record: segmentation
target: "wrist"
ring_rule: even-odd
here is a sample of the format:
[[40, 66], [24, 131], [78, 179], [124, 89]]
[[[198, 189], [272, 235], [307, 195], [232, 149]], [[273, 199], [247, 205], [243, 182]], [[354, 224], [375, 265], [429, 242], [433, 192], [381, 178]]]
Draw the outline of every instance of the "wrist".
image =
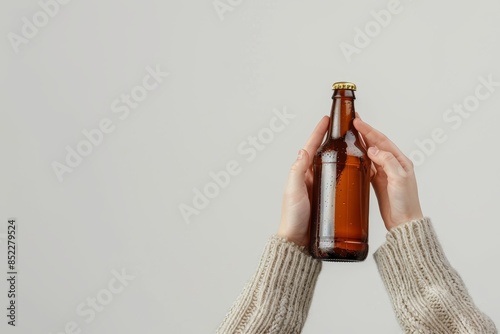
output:
[[279, 237], [284, 239], [301, 247], [306, 247], [308, 244], [309, 240], [308, 236], [298, 235], [279, 229], [276, 235]]
[[423, 219], [425, 217], [424, 216], [421, 212], [413, 215], [409, 215], [404, 218], [398, 219], [397, 221], [393, 221], [389, 224], [386, 225], [388, 231], [390, 231], [393, 229], [413, 221], [418, 221]]

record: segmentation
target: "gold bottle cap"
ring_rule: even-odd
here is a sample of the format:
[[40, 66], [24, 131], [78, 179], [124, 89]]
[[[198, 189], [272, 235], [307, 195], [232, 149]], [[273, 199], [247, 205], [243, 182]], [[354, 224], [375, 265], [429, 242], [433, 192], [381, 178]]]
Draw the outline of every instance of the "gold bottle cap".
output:
[[356, 86], [354, 83], [348, 82], [337, 82], [333, 84], [332, 87], [333, 90], [338, 89], [347, 89], [351, 90], [356, 91]]

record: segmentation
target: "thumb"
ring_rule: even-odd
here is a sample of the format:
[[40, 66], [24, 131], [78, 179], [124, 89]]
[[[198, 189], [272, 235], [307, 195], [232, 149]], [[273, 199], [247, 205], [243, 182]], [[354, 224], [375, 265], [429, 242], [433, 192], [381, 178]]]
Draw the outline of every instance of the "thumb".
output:
[[293, 164], [290, 171], [288, 182], [288, 186], [289, 190], [296, 190], [303, 186], [305, 182], [306, 173], [309, 167], [309, 155], [307, 151], [301, 148], [298, 153], [297, 159]]

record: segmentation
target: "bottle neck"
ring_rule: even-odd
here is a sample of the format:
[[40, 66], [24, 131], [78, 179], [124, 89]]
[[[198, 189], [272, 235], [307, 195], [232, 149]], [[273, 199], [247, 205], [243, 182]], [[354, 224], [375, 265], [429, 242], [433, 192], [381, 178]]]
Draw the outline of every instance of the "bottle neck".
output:
[[333, 99], [331, 112], [330, 119], [330, 126], [328, 134], [328, 138], [335, 139], [345, 136], [348, 131], [353, 129], [353, 121], [355, 117], [354, 101], [355, 97], [353, 90], [343, 89], [335, 89], [332, 98]]

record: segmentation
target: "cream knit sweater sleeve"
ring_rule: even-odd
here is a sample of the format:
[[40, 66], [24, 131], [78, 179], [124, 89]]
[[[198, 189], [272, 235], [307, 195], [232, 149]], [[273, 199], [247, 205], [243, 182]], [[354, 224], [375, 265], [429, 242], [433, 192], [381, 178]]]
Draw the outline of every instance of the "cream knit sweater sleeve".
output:
[[301, 332], [305, 322], [318, 276], [321, 269], [321, 262], [312, 258], [303, 248], [274, 235], [267, 244], [261, 258], [257, 271], [254, 276], [249, 282], [225, 318], [217, 331], [220, 334], [297, 334]]
[[392, 229], [388, 232], [386, 242], [378, 249], [374, 255], [380, 274], [392, 301], [393, 307], [400, 324], [405, 333], [497, 333], [494, 323], [475, 306], [459, 274], [452, 268], [445, 255], [429, 219], [426, 218], [409, 222]]
[[[438, 241], [429, 219], [425, 218], [406, 223], [393, 229], [388, 233], [386, 242], [378, 249], [374, 255], [380, 274], [389, 294], [397, 317], [405, 333], [443, 334], [452, 333], [456, 334], [497, 333], [494, 323], [474, 305], [461, 278], [448, 262]], [[267, 243], [257, 270], [217, 330], [217, 334], [293, 334], [300, 333], [304, 325], [311, 302], [315, 286], [321, 267], [321, 262], [312, 258], [304, 249], [283, 239], [274, 236]]]

